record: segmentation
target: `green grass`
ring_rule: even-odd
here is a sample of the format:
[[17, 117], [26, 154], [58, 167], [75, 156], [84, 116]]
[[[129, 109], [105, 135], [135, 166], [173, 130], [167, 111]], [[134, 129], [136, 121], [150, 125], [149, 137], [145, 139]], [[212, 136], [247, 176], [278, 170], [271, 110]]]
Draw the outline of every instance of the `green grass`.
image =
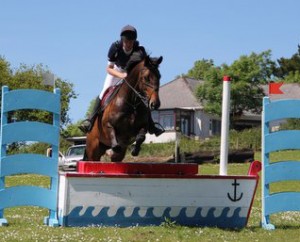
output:
[[[43, 217], [47, 215], [47, 210], [36, 207], [18, 207], [5, 210], [5, 216], [9, 222], [9, 226], [5, 227], [0, 227], [0, 241], [94, 241], [130, 241], [134, 242], [155, 241], [169, 242], [184, 241], [190, 242], [207, 241], [241, 241], [245, 242], [262, 241], [270, 241], [274, 242], [279, 241], [300, 241], [300, 214], [296, 212], [289, 212], [273, 215], [271, 217], [271, 222], [276, 225], [276, 230], [272, 231], [266, 231], [260, 227], [261, 211], [261, 188], [259, 184], [249, 221], [246, 228], [239, 230], [230, 230], [214, 228], [200, 227], [191, 228], [191, 227], [178, 226], [167, 222], [159, 227], [131, 227], [127, 228], [105, 227], [67, 228], [64, 227], [54, 228], [43, 225]], [[13, 186], [19, 184], [32, 184], [47, 187], [50, 180], [42, 176], [25, 175], [23, 176], [12, 176], [7, 179], [8, 186]], [[229, 164], [228, 170], [228, 174], [246, 175], [250, 164]], [[200, 166], [200, 174], [218, 174], [219, 168], [218, 164], [205, 164]], [[276, 160], [288, 157], [292, 160], [296, 155], [300, 157], [300, 153], [281, 152], [274, 155], [273, 159]], [[296, 189], [300, 187], [299, 182], [292, 182], [289, 186]], [[276, 184], [276, 191], [282, 189], [282, 183]], [[258, 152], [254, 158], [260, 160], [260, 155]]]

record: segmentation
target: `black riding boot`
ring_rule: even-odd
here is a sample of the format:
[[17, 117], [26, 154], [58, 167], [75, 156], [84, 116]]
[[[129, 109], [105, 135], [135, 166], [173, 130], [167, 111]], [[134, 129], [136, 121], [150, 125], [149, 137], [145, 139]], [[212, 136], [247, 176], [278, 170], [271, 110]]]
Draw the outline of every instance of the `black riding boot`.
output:
[[[151, 114], [150, 113], [148, 121], [149, 123], [148, 132], [151, 134], [155, 134], [155, 136], [159, 136], [163, 133], [165, 132], [165, 131], [162, 126], [158, 123], [155, 123], [152, 118]], [[158, 126], [159, 124], [160, 128], [156, 127], [157, 124]]]
[[79, 127], [79, 128], [82, 132], [86, 133], [90, 132], [93, 126], [93, 125], [98, 113], [101, 106], [101, 99], [98, 98], [100, 97], [97, 97], [95, 103], [93, 110], [91, 114], [88, 118], [89, 119], [84, 120]]

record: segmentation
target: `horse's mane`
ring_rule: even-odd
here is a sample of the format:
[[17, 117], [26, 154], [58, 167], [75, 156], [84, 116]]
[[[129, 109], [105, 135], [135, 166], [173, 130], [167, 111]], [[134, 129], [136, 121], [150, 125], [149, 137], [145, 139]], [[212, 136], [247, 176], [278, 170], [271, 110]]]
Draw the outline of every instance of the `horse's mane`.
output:
[[130, 62], [126, 69], [127, 69], [127, 73], [129, 74], [133, 74], [132, 73], [137, 65], [143, 61], [145, 59], [139, 59], [141, 60], [137, 60], [133, 62]]
[[142, 55], [139, 53], [135, 55], [134, 56], [135, 52], [130, 59], [128, 63], [126, 68], [128, 75], [132, 76], [139, 68], [134, 68], [137, 67], [139, 65], [143, 65], [148, 68], [155, 72], [155, 73], [160, 80], [160, 74], [158, 70], [158, 67], [162, 60], [162, 57], [158, 58], [154, 58], [149, 56], [148, 54]]

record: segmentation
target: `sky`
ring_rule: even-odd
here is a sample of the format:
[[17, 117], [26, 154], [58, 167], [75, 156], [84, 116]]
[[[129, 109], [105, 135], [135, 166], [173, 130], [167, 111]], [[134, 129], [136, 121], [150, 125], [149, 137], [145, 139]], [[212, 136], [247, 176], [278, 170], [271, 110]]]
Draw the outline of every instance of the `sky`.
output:
[[119, 39], [120, 31], [122, 27], [128, 24], [135, 26], [138, 32], [138, 40], [146, 49], [149, 54], [154, 57], [163, 56], [163, 62], [160, 67], [162, 85], [174, 80], [177, 76], [187, 73], [194, 65], [195, 61], [205, 59], [212, 59], [217, 66], [225, 63], [230, 65], [241, 56], [271, 50], [273, 60], [283, 57], [289, 58], [297, 52], [297, 46], [300, 42], [300, 0], [205, 0], [133, 0], [119, 1], [85, 0], [0, 0], [0, 56], [5, 58], [11, 64], [11, 68], [16, 71], [22, 63], [30, 66], [42, 64], [58, 77], [74, 84], [74, 89], [79, 98], [71, 100], [69, 115], [73, 123], [84, 118], [91, 101], [100, 93], [106, 73], [107, 59], [107, 53], [111, 43]]

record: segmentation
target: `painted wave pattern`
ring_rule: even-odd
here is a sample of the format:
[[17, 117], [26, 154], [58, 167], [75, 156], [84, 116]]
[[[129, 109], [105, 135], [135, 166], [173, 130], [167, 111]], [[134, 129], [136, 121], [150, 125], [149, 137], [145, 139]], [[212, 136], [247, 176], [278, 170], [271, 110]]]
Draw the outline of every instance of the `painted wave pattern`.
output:
[[67, 215], [61, 218], [61, 224], [65, 226], [117, 226], [124, 227], [142, 225], [140, 226], [153, 225], [159, 225], [167, 221], [174, 222], [179, 225], [192, 226], [202, 226], [226, 228], [242, 228], [246, 226], [247, 218], [247, 212], [245, 208], [237, 207], [233, 209], [229, 207], [218, 208], [214, 207], [206, 208], [198, 207], [193, 209], [186, 207], [178, 207], [174, 208], [168, 207], [158, 209], [153, 207], [136, 207], [132, 208], [124, 207], [120, 207], [116, 209], [111, 209], [111, 207], [104, 207], [96, 209], [91, 206], [84, 209], [81, 205], [72, 209], [72, 211]]

